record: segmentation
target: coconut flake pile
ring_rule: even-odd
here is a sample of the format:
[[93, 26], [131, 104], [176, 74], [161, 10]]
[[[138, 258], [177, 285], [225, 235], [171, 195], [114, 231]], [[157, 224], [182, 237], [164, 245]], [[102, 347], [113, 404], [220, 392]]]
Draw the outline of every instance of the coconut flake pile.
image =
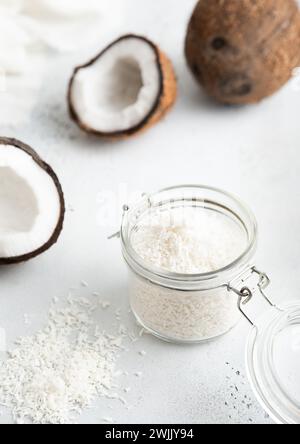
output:
[[63, 309], [54, 304], [51, 309], [46, 327], [39, 331], [35, 335], [19, 339], [16, 348], [8, 354], [8, 358], [0, 364], [0, 405], [11, 409], [14, 420], [18, 423], [24, 423], [29, 422], [41, 424], [67, 424], [74, 423], [77, 416], [98, 397], [117, 398], [116, 394], [111, 391], [116, 389], [114, 382], [116, 361], [122, 346], [123, 335], [116, 337], [101, 331], [94, 323], [92, 315], [99, 305], [94, 305], [87, 299], [76, 300], [70, 297], [67, 304]]
[[244, 230], [233, 220], [216, 212], [191, 208], [180, 208], [167, 211], [154, 210], [143, 222], [133, 236], [132, 241], [135, 250], [144, 260], [161, 269], [172, 272], [190, 274], [205, 273], [218, 270], [230, 264], [242, 254], [247, 245], [247, 237]]

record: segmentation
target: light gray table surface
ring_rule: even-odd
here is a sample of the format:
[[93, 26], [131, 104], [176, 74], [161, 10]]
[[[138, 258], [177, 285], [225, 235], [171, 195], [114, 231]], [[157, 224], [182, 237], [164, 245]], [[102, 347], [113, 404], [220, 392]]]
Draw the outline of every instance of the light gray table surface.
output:
[[[121, 29], [114, 30], [99, 42], [99, 50], [113, 37], [125, 32], [142, 33], [160, 44], [173, 60], [179, 81], [179, 95], [177, 105], [164, 121], [140, 137], [114, 144], [106, 143], [82, 134], [68, 117], [66, 102], [66, 86], [74, 66], [87, 60], [94, 51], [49, 57], [38, 98], [27, 119], [20, 123], [1, 127], [1, 135], [16, 137], [32, 145], [54, 168], [61, 180], [68, 206], [64, 230], [58, 244], [44, 255], [26, 264], [0, 269], [0, 327], [6, 331], [9, 346], [18, 336], [32, 333], [44, 323], [52, 296], [65, 297], [72, 286], [83, 294], [96, 290], [112, 301], [112, 308], [104, 312], [99, 324], [114, 329], [114, 308], [121, 307], [124, 323], [135, 328], [135, 323], [128, 311], [126, 269], [122, 259], [118, 240], [108, 241], [107, 236], [118, 230], [122, 204], [136, 192], [153, 191], [166, 186], [186, 183], [205, 184], [222, 188], [239, 195], [251, 206], [259, 222], [260, 234], [256, 263], [270, 274], [272, 284], [268, 292], [274, 301], [299, 298], [300, 278], [299, 241], [300, 194], [299, 190], [300, 148], [299, 110], [300, 92], [293, 81], [273, 97], [255, 106], [233, 108], [218, 106], [204, 96], [189, 73], [183, 54], [183, 44], [186, 25], [195, 1], [175, 2], [171, 0], [149, 1], [127, 0], [127, 9]], [[101, 422], [101, 418], [109, 416], [117, 423], [184, 423], [267, 424], [272, 423], [256, 400], [247, 381], [244, 361], [245, 345], [250, 328], [243, 320], [236, 329], [217, 341], [199, 346], [179, 346], [167, 344], [146, 335], [131, 346], [129, 352], [122, 355], [119, 366], [130, 373], [122, 383], [132, 388], [127, 396], [128, 410], [118, 401], [100, 400], [79, 419], [83, 423]], [[102, 227], [99, 223], [104, 205], [115, 215], [111, 222]], [[12, 421], [5, 410], [0, 417], [0, 424]], [[81, 280], [88, 281], [89, 288], [81, 288]], [[28, 314], [30, 325], [24, 324], [24, 313]], [[136, 371], [142, 372], [140, 379], [133, 376]], [[143, 357], [139, 355], [140, 349], [148, 353]]]

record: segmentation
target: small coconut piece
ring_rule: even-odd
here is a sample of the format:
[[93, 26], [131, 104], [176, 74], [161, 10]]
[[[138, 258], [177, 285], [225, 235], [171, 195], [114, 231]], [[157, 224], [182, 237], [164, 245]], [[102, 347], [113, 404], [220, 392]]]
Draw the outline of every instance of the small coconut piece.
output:
[[110, 139], [122, 139], [136, 134], [152, 126], [160, 120], [175, 103], [177, 90], [176, 79], [172, 63], [158, 47], [146, 38], [135, 35], [125, 35], [112, 43], [91, 61], [75, 69], [69, 85], [68, 98], [69, 107], [71, 116], [81, 129], [91, 134]]
[[230, 104], [240, 104], [255, 103], [274, 93], [288, 81], [292, 75], [294, 69], [300, 63], [300, 15], [298, 6], [295, 0], [200, 0], [196, 7], [189, 25], [186, 42], [186, 55], [188, 63], [197, 80], [211, 96], [223, 103]]
[[57, 241], [63, 226], [65, 207], [63, 192], [59, 181], [53, 169], [39, 157], [37, 153], [29, 146], [17, 140], [8, 138], [0, 138], [0, 265], [13, 264], [29, 260], [46, 251]]

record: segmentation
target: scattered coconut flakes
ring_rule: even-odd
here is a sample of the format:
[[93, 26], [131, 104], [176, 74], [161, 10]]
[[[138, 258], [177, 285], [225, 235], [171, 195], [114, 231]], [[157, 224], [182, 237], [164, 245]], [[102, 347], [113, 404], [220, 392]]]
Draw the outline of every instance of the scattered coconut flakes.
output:
[[108, 417], [104, 418], [102, 418], [101, 421], [105, 423], [113, 423], [114, 422], [112, 418]]
[[146, 356], [147, 352], [146, 354], [146, 351], [142, 350], [140, 352], [139, 350], [139, 355], [142, 356]]
[[138, 336], [137, 338], [134, 332], [128, 332], [128, 337], [131, 341], [133, 343], [137, 342], [139, 340]]
[[119, 326], [119, 330], [118, 330], [120, 334], [125, 335], [127, 335], [127, 331], [128, 331], [125, 325], [121, 324]]
[[24, 322], [25, 325], [29, 325], [30, 323], [29, 317], [27, 313], [26, 312], [23, 316]]
[[138, 378], [142, 376], [142, 372], [136, 372], [135, 371], [134, 376], [138, 377]]
[[67, 300], [68, 304], [73, 305], [76, 300], [76, 298], [71, 291], [70, 291], [68, 295]]
[[99, 292], [93, 292], [92, 295], [93, 297], [97, 298], [97, 302], [98, 306], [102, 308], [102, 309], [106, 309], [110, 307], [111, 305], [112, 304], [108, 301], [103, 299], [103, 298]]
[[67, 424], [74, 423], [76, 416], [80, 414], [84, 408], [88, 408], [97, 396], [118, 399], [125, 404], [127, 402], [110, 391], [116, 388], [113, 383], [115, 371], [115, 366], [122, 341], [122, 337], [115, 337], [101, 333], [94, 323], [89, 310], [81, 304], [72, 299], [72, 303], [68, 303], [64, 308], [59, 309], [55, 306], [51, 307], [47, 326], [32, 336], [20, 338], [16, 348], [8, 353], [6, 361], [0, 363], [0, 404], [11, 409], [14, 421], [18, 423], [29, 421], [40, 424]]
[[129, 388], [131, 387], [127, 387], [123, 389], [124, 393], [129, 393], [131, 389]]
[[83, 280], [81, 282], [81, 286], [86, 288], [90, 286], [89, 285], [88, 282], [87, 282]]
[[116, 400], [120, 401], [122, 404], [127, 405], [127, 401], [122, 397], [118, 394], [117, 393], [113, 393], [113, 394], [106, 395], [107, 399]]

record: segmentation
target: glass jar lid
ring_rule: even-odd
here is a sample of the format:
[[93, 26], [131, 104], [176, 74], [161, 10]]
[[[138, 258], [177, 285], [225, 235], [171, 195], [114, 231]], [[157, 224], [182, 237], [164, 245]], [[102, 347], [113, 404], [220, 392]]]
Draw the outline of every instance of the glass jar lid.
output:
[[300, 424], [300, 302], [288, 304], [279, 308], [274, 306], [270, 309], [261, 317], [253, 328], [248, 341], [246, 353], [248, 374], [253, 389], [260, 402], [266, 411], [277, 423], [286, 424]]

